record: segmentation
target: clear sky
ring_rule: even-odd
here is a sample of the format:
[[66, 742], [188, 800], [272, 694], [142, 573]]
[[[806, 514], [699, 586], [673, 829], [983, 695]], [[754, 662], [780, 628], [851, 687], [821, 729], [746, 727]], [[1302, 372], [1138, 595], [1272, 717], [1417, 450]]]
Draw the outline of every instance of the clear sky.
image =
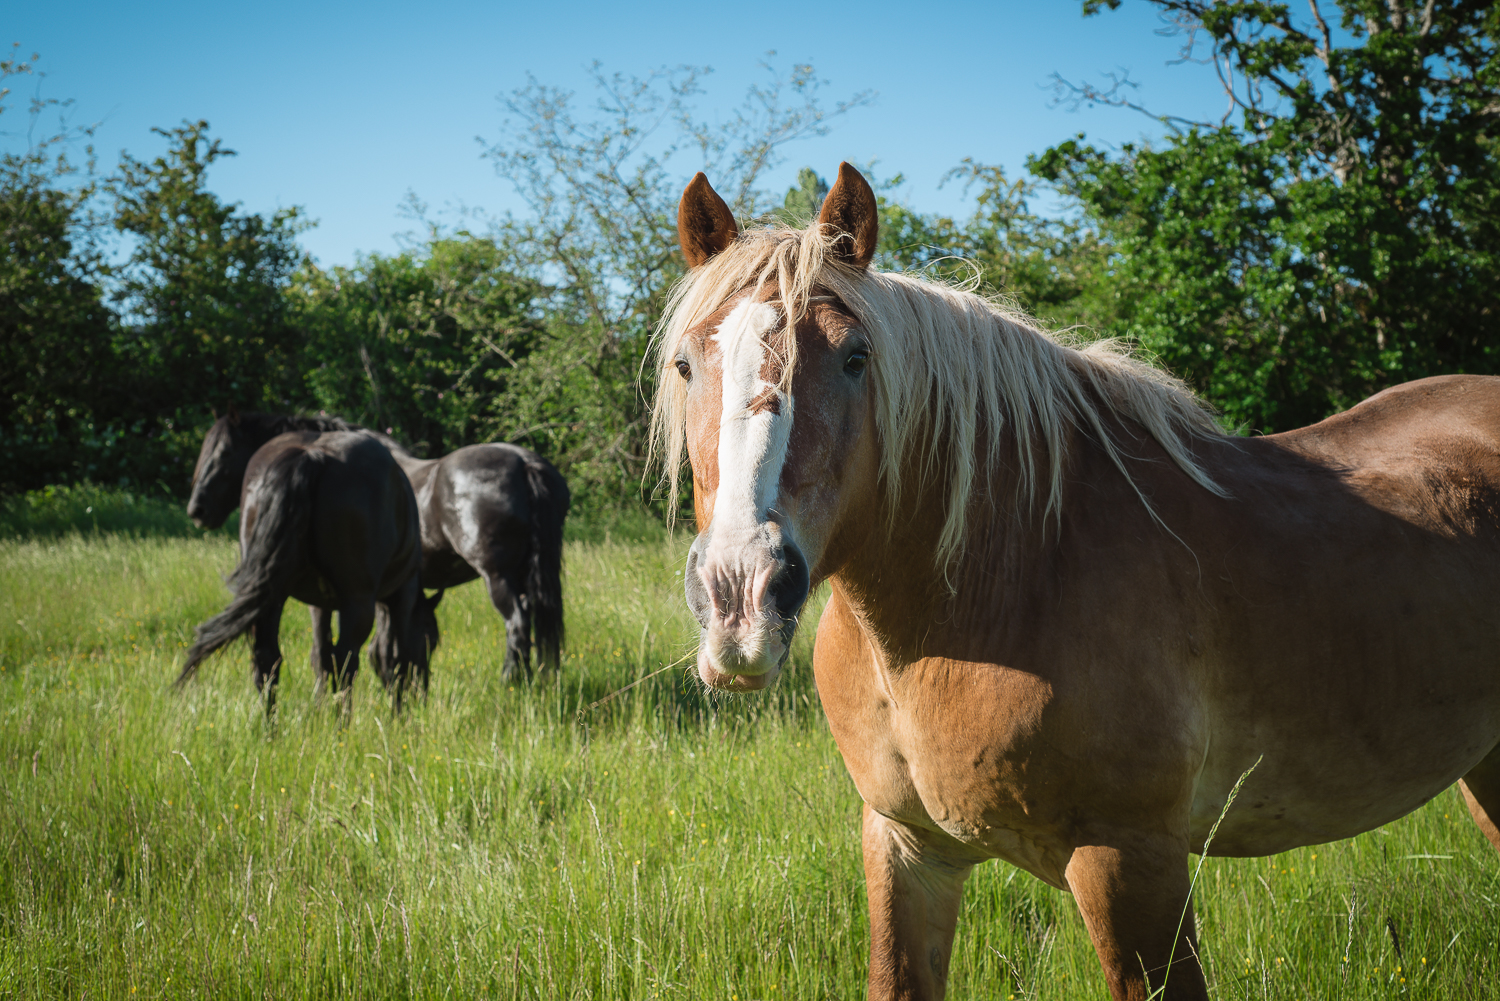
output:
[[[804, 164], [831, 178], [839, 161], [875, 162], [882, 176], [900, 172], [910, 180], [900, 195], [918, 210], [961, 212], [961, 191], [937, 183], [963, 157], [1001, 164], [1018, 175], [1026, 156], [1083, 131], [1097, 142], [1116, 144], [1160, 133], [1157, 123], [1133, 111], [1101, 108], [1072, 112], [1053, 106], [1050, 75], [1101, 80], [1105, 72], [1127, 68], [1140, 85], [1133, 98], [1164, 112], [1217, 119], [1225, 105], [1210, 67], [1173, 65], [1181, 39], [1162, 36], [1155, 9], [1144, 0], [1126, 0], [1121, 10], [1084, 20], [1078, 0], [998, 0], [976, 4], [758, 2], [754, 4], [535, 2], [324, 3], [271, 0], [250, 4], [76, 0], [0, 0], [0, 40], [41, 54], [43, 96], [75, 99], [74, 122], [103, 122], [95, 139], [107, 167], [122, 148], [143, 159], [165, 148], [149, 128], [203, 117], [239, 156], [219, 163], [209, 177], [214, 192], [255, 212], [298, 204], [319, 224], [302, 241], [323, 264], [351, 263], [356, 252], [394, 251], [396, 234], [412, 227], [398, 210], [408, 190], [435, 208], [459, 203], [497, 212], [520, 207], [475, 140], [499, 138], [503, 96], [526, 84], [528, 71], [543, 83], [585, 91], [590, 61], [630, 74], [686, 63], [713, 67], [700, 112], [728, 115], [773, 49], [780, 65], [806, 61], [816, 65], [830, 103], [866, 88], [879, 93], [874, 103], [841, 119], [830, 135], [793, 146], [768, 186], [784, 189]], [[23, 125], [21, 84], [0, 126], [11, 131]]]

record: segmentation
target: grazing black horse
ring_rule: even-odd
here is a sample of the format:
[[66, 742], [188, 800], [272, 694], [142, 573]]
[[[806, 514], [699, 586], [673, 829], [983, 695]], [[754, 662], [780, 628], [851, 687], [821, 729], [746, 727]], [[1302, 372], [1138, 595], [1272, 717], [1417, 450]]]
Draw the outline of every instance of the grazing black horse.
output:
[[[297, 430], [275, 436], [250, 454], [243, 476], [235, 477], [223, 446], [236, 436], [221, 424], [240, 430], [264, 415], [230, 415], [215, 425], [201, 451], [189, 511], [201, 525], [225, 520], [223, 479], [239, 480], [241, 560], [228, 582], [236, 596], [223, 612], [201, 625], [176, 684], [183, 685], [207, 656], [244, 633], [253, 634], [254, 682], [266, 693], [267, 715], [273, 711], [281, 661], [279, 626], [285, 600], [292, 596], [314, 608], [314, 663], [320, 693], [331, 679], [335, 693], [348, 688], [358, 668], [358, 652], [375, 622], [377, 604], [383, 606], [388, 629], [383, 646], [390, 652], [383, 679], [394, 686], [396, 710], [400, 710], [403, 689], [414, 673], [426, 685], [430, 630], [435, 634], [435, 620], [422, 595], [418, 574], [421, 560], [420, 525], [412, 486], [384, 446], [368, 432]], [[339, 640], [331, 642], [331, 611], [339, 611]]]
[[195, 468], [187, 512], [196, 526], [208, 528], [219, 528], [239, 505], [245, 472], [254, 453], [273, 438], [291, 431], [327, 432], [361, 430], [339, 418], [284, 416], [251, 412], [240, 414], [232, 405], [225, 416], [219, 417], [206, 435]]
[[483, 577], [492, 603], [506, 621], [507, 647], [502, 676], [515, 679], [531, 677], [531, 648], [534, 636], [539, 662], [554, 669], [558, 666], [564, 629], [561, 577], [563, 525], [570, 505], [570, 492], [562, 475], [538, 454], [520, 446], [498, 443], [467, 446], [436, 460], [419, 460], [390, 438], [377, 434], [409, 477], [416, 494], [421, 519], [423, 587], [441, 590]]

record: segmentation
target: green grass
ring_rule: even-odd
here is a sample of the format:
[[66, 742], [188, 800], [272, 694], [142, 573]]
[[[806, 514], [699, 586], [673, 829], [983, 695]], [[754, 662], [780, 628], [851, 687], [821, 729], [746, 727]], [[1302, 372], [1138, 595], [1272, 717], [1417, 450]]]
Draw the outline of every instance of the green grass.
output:
[[[694, 636], [677, 577], [687, 540], [605, 527], [567, 548], [568, 644], [561, 672], [526, 688], [499, 680], [504, 628], [476, 585], [452, 590], [438, 612], [444, 629], [429, 698], [398, 721], [367, 670], [357, 681], [350, 725], [312, 701], [306, 613], [289, 602], [279, 723], [269, 732], [251, 688], [243, 645], [218, 656], [182, 694], [168, 689], [194, 624], [221, 608], [235, 545], [223, 535], [32, 534], [0, 545], [0, 997], [179, 998], [304, 997], [697, 998], [733, 1001], [863, 997], [867, 940], [856, 796], [822, 718], [811, 677], [809, 628], [779, 686], [761, 698], [709, 698], [681, 665], [583, 714], [579, 710], [690, 653]], [[1260, 860], [1208, 860], [1196, 894], [1206, 963], [1217, 998], [1496, 998], [1500, 971], [1500, 861], [1451, 791], [1408, 819], [1355, 840]], [[1099, 998], [1104, 982], [1071, 898], [997, 862], [970, 879], [952, 969], [950, 998]]]

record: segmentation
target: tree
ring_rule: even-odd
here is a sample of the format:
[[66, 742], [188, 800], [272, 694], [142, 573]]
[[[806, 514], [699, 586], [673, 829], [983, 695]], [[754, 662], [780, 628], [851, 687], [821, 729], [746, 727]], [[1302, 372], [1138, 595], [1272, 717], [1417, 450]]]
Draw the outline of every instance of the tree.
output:
[[[1218, 123], [1161, 118], [1174, 129], [1157, 145], [1128, 145], [1115, 155], [1077, 138], [1032, 160], [1032, 169], [1073, 196], [1114, 251], [1106, 291], [1117, 313], [1111, 330], [1136, 339], [1221, 406], [1230, 421], [1269, 431], [1310, 423], [1394, 382], [1445, 372], [1500, 372], [1500, 165], [1496, 148], [1500, 110], [1500, 9], [1475, 0], [1339, 0], [1336, 31], [1318, 0], [1310, 0], [1308, 16], [1295, 16], [1287, 4], [1233, 0], [1152, 0], [1184, 37], [1184, 57], [1214, 61], [1232, 110]], [[1111, 90], [1064, 84], [1075, 99], [1134, 107], [1118, 79]], [[1087, 15], [1118, 6], [1119, 0], [1084, 0]]]
[[638, 78], [606, 73], [595, 63], [592, 79], [597, 97], [592, 110], [581, 110], [574, 95], [533, 81], [504, 102], [513, 117], [486, 153], [527, 204], [526, 216], [498, 219], [493, 238], [516, 254], [520, 271], [548, 289], [545, 323], [526, 362], [511, 371], [503, 403], [512, 420], [509, 432], [558, 458], [580, 504], [611, 503], [638, 490], [644, 473], [647, 409], [654, 373], [642, 370], [647, 344], [661, 317], [667, 291], [682, 273], [675, 228], [677, 199], [694, 170], [704, 169], [743, 221], [763, 218], [774, 202], [759, 186], [763, 173], [780, 162], [784, 145], [801, 137], [825, 134], [834, 118], [871, 101], [865, 92], [825, 110], [819, 101], [820, 81], [811, 66], [797, 65], [784, 77], [767, 65], [769, 82], [751, 87], [742, 105], [726, 123], [711, 124], [696, 117], [694, 102], [707, 68], [679, 67]]
[[[31, 101], [25, 151], [0, 154], [0, 365], [0, 490], [28, 489], [87, 474], [82, 445], [90, 436], [93, 402], [106, 367], [112, 319], [100, 286], [108, 271], [95, 239], [95, 225], [88, 208], [95, 193], [91, 148], [82, 167], [69, 160], [68, 147], [91, 136], [91, 128], [74, 128], [64, 120], [38, 141], [33, 138], [44, 112], [67, 104], [38, 97]], [[0, 60], [0, 81], [37, 74], [33, 58]], [[9, 87], [0, 90], [0, 114], [4, 113]]]
[[491, 240], [462, 233], [432, 240], [419, 251], [392, 256], [368, 255], [353, 266], [324, 271], [308, 262], [299, 273], [291, 291], [296, 325], [308, 337], [302, 354], [310, 398], [323, 410], [387, 431], [422, 454], [434, 456], [480, 441], [526, 439], [505, 402], [512, 370], [526, 362], [541, 329], [536, 302], [544, 289], [509, 272], [510, 256]]
[[824, 200], [830, 189], [829, 184], [812, 167], [804, 167], [799, 172], [797, 185], [790, 188], [784, 198], [782, 206], [773, 213], [778, 220], [790, 226], [805, 227], [817, 219]]
[[[877, 263], [891, 269], [918, 269], [950, 280], [972, 282], [1054, 327], [1097, 326], [1107, 322], [1105, 308], [1093, 294], [1105, 266], [1107, 251], [1094, 232], [1072, 220], [1050, 218], [1033, 213], [1029, 205], [1038, 185], [1025, 179], [1009, 180], [1001, 167], [965, 160], [945, 176], [943, 184], [959, 179], [967, 191], [977, 188], [975, 212], [966, 220], [916, 211], [882, 193], [877, 196], [882, 211]], [[900, 176], [883, 186], [887, 191], [900, 183]]]
[[129, 475], [157, 479], [174, 491], [185, 490], [202, 433], [216, 408], [235, 403], [243, 409], [292, 409], [302, 398], [298, 359], [301, 337], [289, 320], [285, 291], [302, 256], [295, 237], [302, 225], [300, 209], [282, 209], [269, 216], [240, 211], [207, 189], [206, 172], [217, 159], [236, 154], [208, 135], [208, 123], [200, 120], [156, 133], [171, 141], [167, 153], [147, 163], [123, 154], [119, 171], [106, 185], [114, 200], [114, 226], [134, 244], [114, 294], [125, 320], [113, 348], [117, 364], [113, 393], [108, 396], [111, 430], [118, 435], [112, 461]]

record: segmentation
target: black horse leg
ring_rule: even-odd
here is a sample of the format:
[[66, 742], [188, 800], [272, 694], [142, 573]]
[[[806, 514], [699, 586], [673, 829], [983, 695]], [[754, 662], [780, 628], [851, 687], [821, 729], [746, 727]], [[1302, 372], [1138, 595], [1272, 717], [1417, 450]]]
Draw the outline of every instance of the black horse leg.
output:
[[[352, 683], [359, 666], [359, 651], [369, 636], [373, 626], [375, 615], [375, 599], [368, 595], [357, 598], [342, 600], [338, 608], [339, 620], [338, 638], [333, 647], [333, 680], [335, 693], [345, 693]], [[348, 704], [346, 700], [344, 712], [348, 713]]]
[[396, 679], [396, 672], [398, 665], [396, 652], [398, 635], [394, 629], [390, 609], [384, 601], [377, 601], [375, 608], [374, 635], [366, 650], [372, 666], [385, 689], [389, 690]]
[[501, 676], [508, 680], [529, 681], [531, 677], [530, 634], [530, 623], [523, 590], [517, 581], [505, 574], [484, 572], [483, 574], [493, 605], [506, 621], [507, 647]]
[[282, 657], [279, 642], [279, 626], [283, 611], [284, 600], [268, 602], [258, 614], [252, 628], [252, 646], [253, 678], [258, 692], [264, 693], [268, 718], [274, 711]]
[[421, 592], [416, 576], [412, 578], [382, 604], [382, 626], [390, 634], [383, 642], [377, 639], [377, 645], [383, 648], [390, 663], [389, 667], [394, 687], [394, 713], [401, 713], [405, 688], [415, 675], [421, 678], [424, 695], [426, 690], [425, 651], [418, 651], [418, 644], [422, 642], [413, 626], [413, 614]]
[[312, 625], [312, 645], [310, 658], [315, 680], [315, 695], [321, 696], [327, 686], [334, 663], [332, 631], [332, 610], [314, 606], [309, 606]]

